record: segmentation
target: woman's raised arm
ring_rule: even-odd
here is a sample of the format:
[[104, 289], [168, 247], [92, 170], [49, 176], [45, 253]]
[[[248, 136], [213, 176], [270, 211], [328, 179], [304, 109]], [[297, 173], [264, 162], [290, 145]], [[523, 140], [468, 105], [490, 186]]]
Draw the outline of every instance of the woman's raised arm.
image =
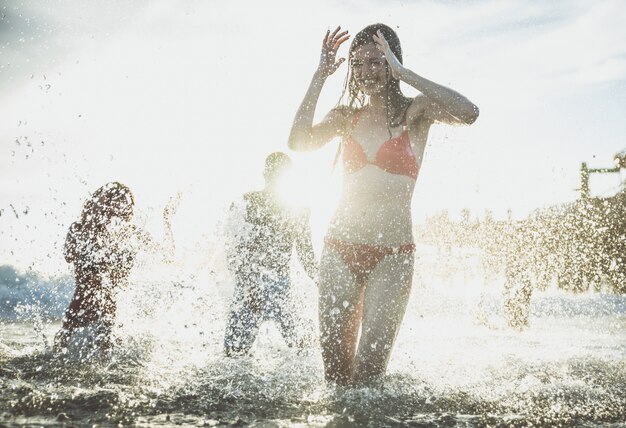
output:
[[289, 148], [298, 151], [314, 150], [323, 146], [339, 133], [342, 128], [340, 124], [343, 117], [338, 110], [334, 110], [321, 122], [314, 126], [313, 120], [317, 103], [323, 86], [328, 76], [334, 73], [345, 60], [345, 58], [336, 59], [337, 49], [350, 37], [346, 31], [341, 31], [339, 26], [333, 32], [327, 31], [323, 41], [319, 64], [293, 122], [288, 142]]
[[461, 94], [451, 89], [422, 77], [402, 65], [391, 50], [389, 44], [380, 31], [373, 37], [377, 47], [384, 54], [393, 76], [420, 91], [426, 97], [417, 97], [407, 115], [415, 117], [423, 114], [428, 118], [434, 121], [455, 124], [472, 124], [478, 118], [479, 110], [477, 106]]

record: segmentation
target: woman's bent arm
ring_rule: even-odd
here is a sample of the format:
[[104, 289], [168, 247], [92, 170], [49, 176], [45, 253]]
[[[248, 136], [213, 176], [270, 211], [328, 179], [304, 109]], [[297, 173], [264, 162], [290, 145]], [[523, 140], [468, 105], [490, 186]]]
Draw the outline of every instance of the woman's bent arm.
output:
[[400, 79], [406, 83], [420, 91], [431, 102], [425, 106], [425, 112], [426, 116], [433, 120], [448, 123], [454, 123], [470, 125], [478, 119], [479, 111], [478, 107], [465, 97], [459, 93], [451, 89], [433, 82], [418, 75], [409, 69], [402, 67], [399, 71]]
[[472, 124], [477, 118], [479, 114], [478, 107], [461, 94], [451, 89], [424, 78], [403, 66], [392, 51], [380, 30], [373, 38], [378, 49], [384, 54], [393, 76], [420, 91], [430, 102], [424, 102], [423, 97], [417, 97], [414, 105], [419, 111], [413, 111], [415, 117], [423, 113], [430, 119], [447, 123]]
[[296, 114], [289, 137], [288, 144], [289, 148], [298, 151], [314, 150], [321, 147], [335, 137], [342, 128], [337, 122], [341, 115], [335, 114], [333, 110], [320, 124], [313, 126], [313, 119], [320, 94], [327, 77], [334, 73], [345, 60], [344, 58], [336, 59], [337, 50], [349, 37], [346, 31], [340, 32], [340, 26], [332, 32], [327, 31], [323, 41], [319, 64], [303, 100]]

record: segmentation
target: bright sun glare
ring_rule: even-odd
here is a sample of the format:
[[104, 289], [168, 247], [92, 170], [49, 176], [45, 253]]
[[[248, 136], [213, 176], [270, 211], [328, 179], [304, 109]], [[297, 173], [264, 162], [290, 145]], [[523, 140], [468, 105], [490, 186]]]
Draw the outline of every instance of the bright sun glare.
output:
[[332, 156], [329, 157], [329, 152], [335, 149], [336, 145], [331, 145], [332, 147], [319, 153], [296, 154], [293, 167], [281, 180], [279, 184], [279, 197], [287, 204], [295, 208], [309, 209], [311, 213], [312, 231], [314, 242], [321, 242], [326, 227], [338, 203], [341, 181], [341, 172], [339, 167], [333, 168]]

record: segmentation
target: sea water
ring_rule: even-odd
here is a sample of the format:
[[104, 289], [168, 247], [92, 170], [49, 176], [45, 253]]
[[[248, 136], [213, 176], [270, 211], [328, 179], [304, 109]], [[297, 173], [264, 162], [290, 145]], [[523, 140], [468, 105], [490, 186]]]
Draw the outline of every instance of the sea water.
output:
[[[129, 286], [118, 293], [117, 346], [108, 354], [51, 353], [50, 346], [74, 287], [71, 276], [44, 278], [33, 272], [23, 274], [7, 266], [0, 268], [0, 426], [100, 425], [134, 424], [139, 426], [170, 425], [208, 426], [223, 425], [322, 427], [383, 426], [623, 426], [626, 419], [626, 297], [603, 293], [573, 295], [553, 289], [533, 293], [528, 328], [509, 329], [503, 316], [502, 279], [487, 278], [471, 263], [443, 276], [426, 248], [419, 248], [412, 294], [385, 379], [366, 388], [339, 388], [325, 383], [319, 341], [314, 340], [303, 350], [288, 349], [273, 323], [264, 324], [249, 357], [227, 358], [222, 353], [223, 334], [233, 286], [232, 278], [216, 259], [194, 266], [173, 265], [154, 270], [147, 263], [134, 268]], [[316, 287], [297, 269], [294, 275], [293, 305], [301, 318], [300, 333], [317, 332]]]

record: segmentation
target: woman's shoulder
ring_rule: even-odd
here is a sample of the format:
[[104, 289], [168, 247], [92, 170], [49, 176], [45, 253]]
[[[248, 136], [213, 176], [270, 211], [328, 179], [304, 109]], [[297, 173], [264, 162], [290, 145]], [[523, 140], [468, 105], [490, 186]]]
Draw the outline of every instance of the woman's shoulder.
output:
[[354, 115], [359, 109], [353, 106], [345, 105], [342, 104], [335, 107], [331, 110], [331, 112], [335, 112], [343, 116], [349, 116], [347, 117]]
[[358, 108], [354, 106], [343, 105], [339, 105], [332, 109], [331, 113], [345, 121], [351, 121], [355, 115], [362, 111], [362, 108]]
[[361, 109], [352, 106], [344, 105], [338, 105], [331, 110], [327, 115], [327, 119], [335, 124], [337, 128], [342, 129], [348, 129], [354, 118], [358, 113]]

